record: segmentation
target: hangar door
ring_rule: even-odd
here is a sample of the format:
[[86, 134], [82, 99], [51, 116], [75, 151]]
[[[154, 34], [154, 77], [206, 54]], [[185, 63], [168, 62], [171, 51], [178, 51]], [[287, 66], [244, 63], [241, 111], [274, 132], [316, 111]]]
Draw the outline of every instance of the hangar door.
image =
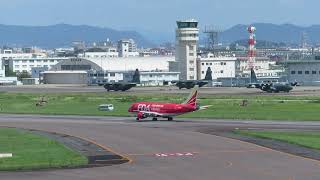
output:
[[85, 73], [50, 73], [46, 73], [43, 78], [45, 84], [87, 84], [87, 74]]

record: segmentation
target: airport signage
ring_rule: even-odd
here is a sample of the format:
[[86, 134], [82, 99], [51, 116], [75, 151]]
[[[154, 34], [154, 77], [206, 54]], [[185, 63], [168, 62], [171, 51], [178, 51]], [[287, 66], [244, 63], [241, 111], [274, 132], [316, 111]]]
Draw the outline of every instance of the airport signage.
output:
[[83, 60], [80, 58], [71, 58], [71, 62], [81, 62]]

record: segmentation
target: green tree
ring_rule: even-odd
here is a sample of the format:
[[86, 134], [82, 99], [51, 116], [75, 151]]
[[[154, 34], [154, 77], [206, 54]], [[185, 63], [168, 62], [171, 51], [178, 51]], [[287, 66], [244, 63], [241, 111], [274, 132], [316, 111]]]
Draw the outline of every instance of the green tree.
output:
[[5, 70], [5, 76], [8, 77], [15, 77], [16, 75], [15, 71], [14, 73], [13, 70], [8, 67], [6, 67]]
[[24, 78], [31, 78], [31, 75], [27, 72], [23, 72], [17, 75], [19, 81], [20, 81]]

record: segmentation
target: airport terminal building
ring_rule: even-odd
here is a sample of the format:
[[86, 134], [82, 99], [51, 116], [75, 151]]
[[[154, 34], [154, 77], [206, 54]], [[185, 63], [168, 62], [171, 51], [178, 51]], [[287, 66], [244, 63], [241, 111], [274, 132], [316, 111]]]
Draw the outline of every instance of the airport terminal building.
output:
[[174, 57], [131, 57], [129, 58], [96, 58], [92, 59], [78, 58], [70, 58], [60, 62], [47, 71], [41, 73], [41, 82], [47, 84], [87, 84], [91, 85], [109, 82], [131, 82], [135, 70], [138, 69], [140, 73], [140, 77], [142, 85], [161, 85], [165, 84], [169, 81], [179, 80], [179, 72], [169, 72], [169, 62], [174, 61]]

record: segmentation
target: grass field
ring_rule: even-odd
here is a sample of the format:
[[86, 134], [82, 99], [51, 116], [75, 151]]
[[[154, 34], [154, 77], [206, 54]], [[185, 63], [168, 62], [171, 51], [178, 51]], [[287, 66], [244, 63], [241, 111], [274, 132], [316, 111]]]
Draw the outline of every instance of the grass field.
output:
[[235, 131], [235, 133], [247, 136], [249, 136], [261, 138], [272, 139], [281, 141], [306, 147], [309, 148], [320, 150], [320, 140], [319, 142], [320, 136], [320, 132], [287, 132], [267, 131]]
[[87, 158], [71, 150], [56, 142], [57, 141], [50, 140], [44, 137], [19, 130], [7, 128], [0, 128], [0, 153], [13, 153], [13, 158], [0, 158], [0, 171], [9, 170], [27, 170], [49, 168], [70, 167], [87, 164], [88, 162]]
[[[98, 93], [72, 93], [46, 94], [0, 93], [0, 113], [14, 113], [37, 114], [82, 115], [117, 116], [129, 116], [127, 110], [130, 104], [134, 102], [140, 101], [175, 102], [180, 103], [184, 101], [187, 95], [169, 94], [163, 95], [159, 94], [149, 95], [133, 95]], [[209, 109], [185, 115], [180, 117], [197, 118], [212, 118], [235, 119], [292, 120], [309, 120], [313, 121], [320, 120], [320, 97], [302, 97], [256, 96], [202, 96], [199, 100], [200, 105], [213, 105]], [[115, 110], [112, 112], [102, 112], [98, 110], [98, 104], [114, 104]], [[40, 107], [36, 107], [36, 102], [43, 96], [49, 101], [46, 105]], [[247, 106], [240, 106], [241, 102], [245, 99], [249, 101]]]

